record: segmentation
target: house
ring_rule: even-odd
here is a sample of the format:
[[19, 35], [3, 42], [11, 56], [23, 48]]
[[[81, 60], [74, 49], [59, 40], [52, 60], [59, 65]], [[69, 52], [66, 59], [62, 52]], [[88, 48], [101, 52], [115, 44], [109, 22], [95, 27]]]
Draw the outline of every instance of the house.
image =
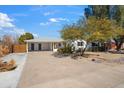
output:
[[50, 39], [46, 38], [48, 39], [35, 39], [25, 40], [26, 44], [27, 53], [29, 51], [55, 51], [53, 52], [57, 51], [58, 48], [63, 47], [63, 44], [64, 40], [60, 39]]
[[70, 44], [72, 47], [73, 52], [74, 51], [78, 51], [82, 49], [84, 50], [86, 48], [87, 42], [84, 40], [76, 39], [78, 40], [71, 41], [71, 44]]

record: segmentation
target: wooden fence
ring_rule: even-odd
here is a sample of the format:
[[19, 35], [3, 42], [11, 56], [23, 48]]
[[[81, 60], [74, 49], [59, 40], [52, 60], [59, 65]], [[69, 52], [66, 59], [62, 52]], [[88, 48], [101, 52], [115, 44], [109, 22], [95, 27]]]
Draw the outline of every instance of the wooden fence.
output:
[[13, 45], [13, 52], [15, 53], [19, 53], [26, 52], [26, 44], [20, 44], [22, 45], [18, 44], [17, 45]]
[[0, 43], [0, 58], [3, 54], [2, 53], [2, 45]]

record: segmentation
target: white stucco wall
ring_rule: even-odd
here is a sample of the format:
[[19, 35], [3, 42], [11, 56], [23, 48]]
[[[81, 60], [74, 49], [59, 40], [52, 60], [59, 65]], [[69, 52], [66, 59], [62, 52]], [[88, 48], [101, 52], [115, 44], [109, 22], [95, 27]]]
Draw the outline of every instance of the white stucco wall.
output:
[[[51, 51], [54, 51], [54, 50], [57, 51], [58, 48], [59, 48], [58, 45], [59, 43], [61, 43], [61, 45], [64, 44], [61, 42], [52, 43], [52, 42], [41, 42], [41, 43], [38, 42], [35, 42], [35, 43], [28, 43], [28, 50], [31, 51], [31, 44], [34, 44], [34, 51], [39, 51], [39, 44], [41, 44], [41, 51], [45, 51], [46, 50], [47, 51], [47, 50], [50, 51], [51, 50]], [[55, 47], [53, 48], [53, 47]], [[54, 49], [55, 48], [55, 49]]]
[[52, 43], [41, 43], [42, 45], [42, 50], [52, 50]]
[[[52, 50], [52, 43], [45, 43], [41, 42], [43, 43], [34, 43], [33, 42], [34, 46], [34, 51], [38, 51], [39, 49], [39, 44], [41, 44], [41, 50]], [[31, 45], [32, 43], [29, 43], [28, 44], [28, 50], [31, 51]]]

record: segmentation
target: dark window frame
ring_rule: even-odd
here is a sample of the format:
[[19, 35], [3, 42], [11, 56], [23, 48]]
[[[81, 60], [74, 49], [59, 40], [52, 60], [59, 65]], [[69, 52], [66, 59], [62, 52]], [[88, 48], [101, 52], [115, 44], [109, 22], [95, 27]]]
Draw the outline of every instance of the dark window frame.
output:
[[82, 42], [78, 42], [77, 46], [78, 45], [79, 46], [83, 46], [85, 44]]

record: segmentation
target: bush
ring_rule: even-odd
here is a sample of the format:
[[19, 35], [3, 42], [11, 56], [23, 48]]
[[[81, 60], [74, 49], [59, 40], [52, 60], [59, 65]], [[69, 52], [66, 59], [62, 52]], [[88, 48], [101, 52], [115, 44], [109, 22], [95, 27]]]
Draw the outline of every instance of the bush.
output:
[[70, 45], [64, 45], [64, 47], [63, 48], [59, 48], [58, 51], [58, 53], [63, 54], [71, 54], [72, 53], [72, 49]]

